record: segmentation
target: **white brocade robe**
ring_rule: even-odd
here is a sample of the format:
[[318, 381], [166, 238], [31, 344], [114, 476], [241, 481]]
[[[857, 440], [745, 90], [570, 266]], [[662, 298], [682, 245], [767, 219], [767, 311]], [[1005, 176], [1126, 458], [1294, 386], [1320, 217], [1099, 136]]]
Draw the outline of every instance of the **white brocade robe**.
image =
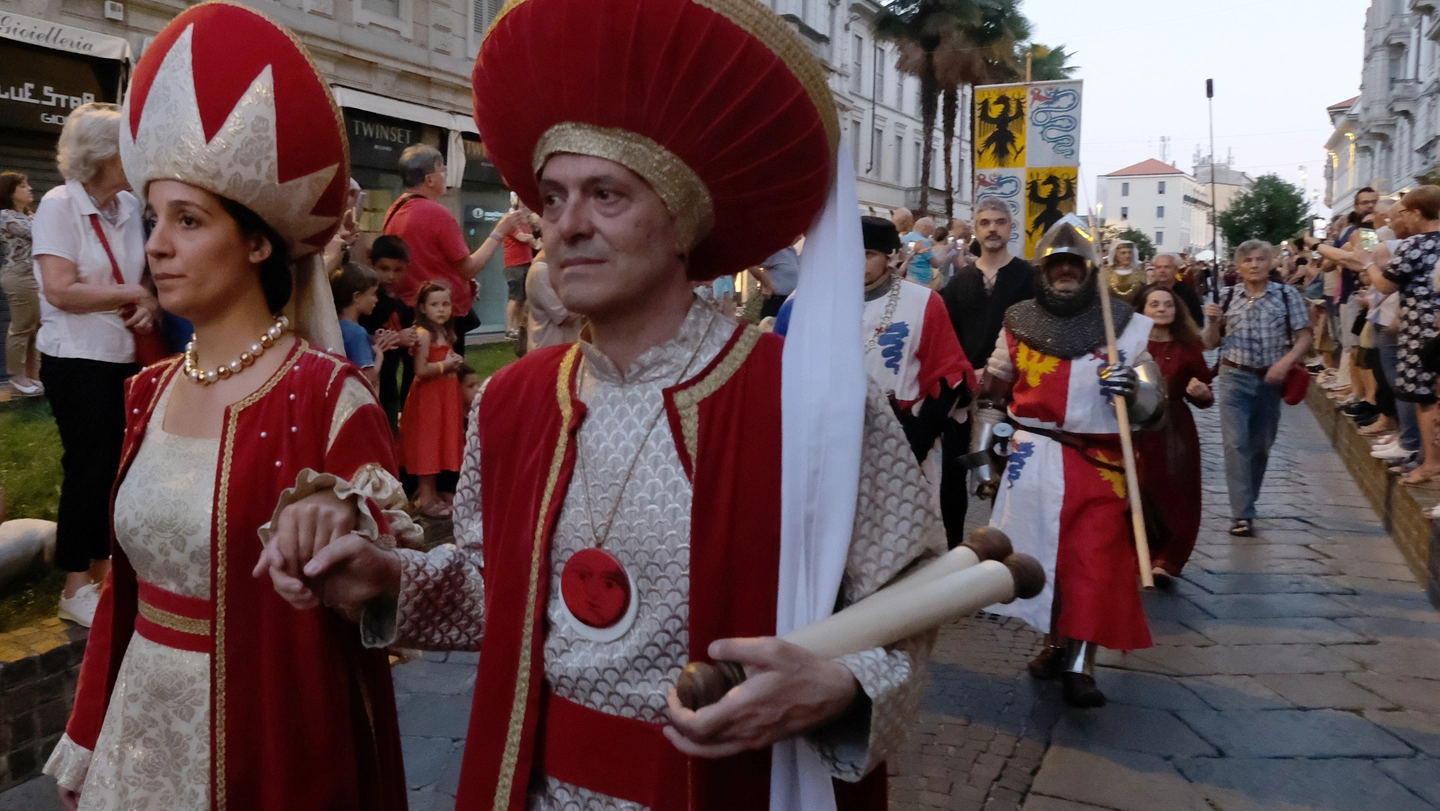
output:
[[[577, 390], [588, 412], [578, 434], [578, 460], [553, 533], [544, 674], [554, 693], [591, 709], [657, 724], [667, 722], [666, 696], [688, 659], [689, 544], [692, 491], [662, 409], [662, 390], [699, 373], [722, 351], [736, 324], [704, 303], [696, 302], [675, 338], [640, 355], [623, 376], [604, 355], [585, 343]], [[369, 610], [362, 624], [369, 645], [390, 643], [433, 650], [482, 650], [484, 633], [479, 434], [472, 418], [455, 504], [455, 543], [424, 553], [402, 550], [401, 596], [394, 612]], [[872, 386], [866, 409], [866, 431], [856, 523], [840, 600], [845, 605], [871, 594], [918, 560], [944, 551], [943, 529], [901, 429], [880, 392]], [[925, 635], [886, 649], [876, 649], [844, 657], [872, 706], [868, 724], [832, 725], [809, 736], [836, 777], [856, 781], [902, 744], [921, 697], [923, 668], [934, 635]], [[574, 552], [596, 546], [592, 525], [603, 528], [613, 510], [616, 517], [603, 547], [621, 560], [631, 576], [638, 608], [633, 627], [616, 642], [595, 642], [575, 633], [564, 618], [559, 598], [562, 565]], [[641, 811], [641, 807], [549, 778], [531, 791], [530, 809]], [[632, 458], [635, 469], [623, 487]]]

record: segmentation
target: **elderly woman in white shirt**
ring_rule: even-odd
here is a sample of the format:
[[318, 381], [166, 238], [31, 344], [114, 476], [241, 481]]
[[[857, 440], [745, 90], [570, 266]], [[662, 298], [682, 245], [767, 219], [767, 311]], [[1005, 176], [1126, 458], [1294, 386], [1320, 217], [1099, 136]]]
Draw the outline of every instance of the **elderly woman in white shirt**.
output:
[[77, 108], [68, 116], [59, 139], [57, 161], [66, 183], [49, 191], [42, 199], [33, 224], [33, 255], [41, 293], [41, 323], [36, 342], [42, 357], [41, 379], [58, 428], [64, 452], [55, 563], [68, 574], [60, 603], [60, 617], [89, 627], [99, 600], [99, 585], [108, 572], [111, 534], [109, 500], [118, 468], [125, 425], [123, 383], [138, 371], [133, 333], [153, 330], [160, 309], [145, 273], [146, 265], [141, 205], [130, 190], [119, 160], [120, 107], [112, 104], [90, 103]]

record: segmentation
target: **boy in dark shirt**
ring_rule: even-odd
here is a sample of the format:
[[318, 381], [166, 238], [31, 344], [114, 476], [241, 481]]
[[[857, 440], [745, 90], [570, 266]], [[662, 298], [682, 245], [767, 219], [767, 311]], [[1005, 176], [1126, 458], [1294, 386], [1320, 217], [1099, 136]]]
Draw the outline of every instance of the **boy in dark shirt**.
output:
[[417, 340], [413, 310], [394, 294], [395, 286], [408, 270], [409, 251], [404, 241], [397, 236], [385, 235], [375, 239], [370, 251], [370, 264], [380, 279], [377, 304], [371, 313], [357, 320], [371, 335], [382, 336], [386, 333], [398, 333], [398, 345], [384, 353], [379, 369], [379, 395], [382, 406], [390, 417], [393, 428], [396, 424], [414, 376], [414, 365], [410, 350]]

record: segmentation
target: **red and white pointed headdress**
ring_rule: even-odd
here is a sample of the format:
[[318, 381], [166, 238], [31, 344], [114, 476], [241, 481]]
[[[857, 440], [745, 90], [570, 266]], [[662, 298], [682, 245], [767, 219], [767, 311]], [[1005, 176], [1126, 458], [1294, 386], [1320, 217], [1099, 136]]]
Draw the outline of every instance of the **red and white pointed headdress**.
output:
[[689, 275], [698, 281], [744, 270], [797, 240], [825, 205], [833, 176], [840, 127], [824, 67], [788, 23], [755, 0], [509, 0], [501, 10], [481, 46], [473, 76], [475, 118], [487, 153], [508, 184], [531, 209], [541, 211], [536, 175], [552, 154], [588, 154], [618, 162], [645, 179], [665, 202], [690, 249]]
[[348, 182], [348, 151], [342, 119], [324, 80], [320, 77], [303, 47], [288, 30], [252, 9], [224, 2], [209, 2], [191, 8], [176, 17], [153, 41], [136, 67], [125, 102], [121, 144], [122, 163], [133, 188], [143, 194], [150, 181], [174, 178], [247, 206], [286, 238], [296, 258], [322, 249], [340, 223]]
[[349, 183], [349, 160], [343, 120], [328, 87], [301, 44], [290, 31], [254, 9], [219, 0], [192, 7], [176, 17], [156, 37], [136, 66], [125, 101], [120, 140], [121, 162], [133, 188], [144, 197], [151, 181], [178, 180], [241, 204], [255, 212], [285, 239], [297, 264], [296, 290], [290, 311], [299, 313], [296, 326], [321, 345], [338, 347], [338, 329], [314, 320], [325, 318], [325, 302], [311, 300], [329, 287], [307, 267], [339, 227]]

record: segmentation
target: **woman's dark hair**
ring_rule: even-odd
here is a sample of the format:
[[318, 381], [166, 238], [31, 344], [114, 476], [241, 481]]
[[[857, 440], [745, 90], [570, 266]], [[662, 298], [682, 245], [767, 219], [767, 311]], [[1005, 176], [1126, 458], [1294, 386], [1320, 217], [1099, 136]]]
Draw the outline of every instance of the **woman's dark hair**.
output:
[[410, 256], [408, 247], [401, 237], [394, 235], [383, 235], [376, 238], [372, 244], [369, 257], [372, 264], [382, 259], [391, 259], [408, 263]]
[[271, 314], [279, 314], [289, 302], [293, 292], [293, 281], [289, 245], [282, 236], [248, 207], [224, 197], [219, 197], [222, 208], [234, 219], [242, 236], [248, 240], [263, 239], [271, 246], [271, 255], [259, 264], [259, 280]]
[[23, 209], [16, 206], [13, 199], [14, 194], [17, 189], [28, 182], [27, 176], [21, 173], [12, 171], [6, 171], [0, 174], [0, 209], [6, 209], [19, 211], [23, 213], [33, 213], [31, 207], [27, 206]]
[[[414, 326], [425, 329], [446, 342], [453, 345], [457, 338], [454, 328], [455, 315], [452, 308], [451, 320], [443, 324], [434, 323], [424, 314], [424, 308], [428, 298], [436, 293], [441, 292], [451, 294], [450, 288], [441, 282], [433, 281], [426, 281], [419, 289], [416, 296], [416, 302], [414, 310]], [[420, 359], [422, 363], [426, 359]]]
[[369, 267], [353, 262], [347, 262], [331, 278], [332, 293], [337, 311], [342, 311], [353, 303], [355, 296], [377, 288], [380, 282], [378, 274]]
[[1143, 315], [1150, 296], [1157, 292], [1163, 292], [1170, 295], [1175, 311], [1175, 317], [1169, 329], [1173, 341], [1179, 344], [1201, 346], [1203, 342], [1201, 333], [1185, 304], [1173, 290], [1147, 284], [1137, 295], [1135, 311]]

